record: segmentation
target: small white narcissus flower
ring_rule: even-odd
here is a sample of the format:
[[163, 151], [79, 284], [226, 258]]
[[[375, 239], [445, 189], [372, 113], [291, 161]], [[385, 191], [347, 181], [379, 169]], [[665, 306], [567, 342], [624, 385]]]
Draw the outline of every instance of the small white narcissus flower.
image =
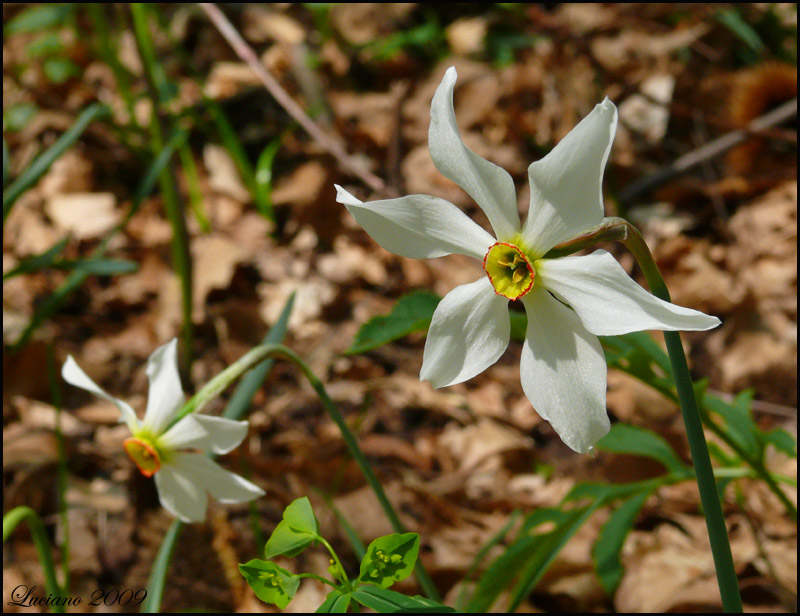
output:
[[[72, 357], [68, 357], [62, 369], [62, 376], [68, 383], [86, 390], [115, 404], [121, 412], [120, 421], [126, 422], [133, 436], [124, 442], [125, 450], [144, 475], [149, 477], [154, 475], [161, 505], [183, 522], [200, 522], [205, 519], [207, 504], [206, 491], [222, 503], [237, 503], [250, 501], [265, 494], [261, 488], [239, 476], [226, 470], [202, 453], [208, 451], [218, 454], [225, 454], [236, 448], [245, 437], [248, 429], [248, 422], [191, 413], [171, 425], [177, 413], [184, 404], [185, 398], [177, 368], [177, 340], [173, 340], [154, 351], [148, 359], [149, 394], [144, 420], [140, 422], [131, 406], [109, 395], [97, 386], [81, 369]], [[181, 451], [192, 448], [198, 452]]]
[[434, 196], [420, 195], [363, 203], [337, 185], [337, 201], [344, 204], [360, 225], [385, 249], [409, 258], [431, 258], [456, 253], [480, 259], [487, 275], [472, 283], [456, 287], [443, 298], [434, 313], [425, 346], [420, 377], [439, 388], [468, 380], [495, 363], [507, 348], [510, 335], [509, 300], [521, 300], [528, 318], [520, 368], [523, 391], [541, 417], [545, 418], [568, 446], [580, 453], [589, 451], [610, 428], [605, 404], [607, 367], [597, 335], [614, 335], [650, 329], [671, 331], [712, 329], [721, 323], [717, 318], [658, 299], [636, 284], [609, 253], [600, 249], [590, 255], [543, 259], [550, 248], [599, 224], [604, 216], [601, 182], [617, 126], [617, 108], [606, 98], [546, 156], [529, 166], [530, 204], [525, 225], [520, 225], [514, 182], [507, 172], [468, 149], [461, 140], [454, 113], [453, 98], [456, 70], [450, 67], [432, 99], [429, 135], [430, 155], [439, 171], [466, 191], [487, 215], [496, 238], [475, 223], [453, 204]]

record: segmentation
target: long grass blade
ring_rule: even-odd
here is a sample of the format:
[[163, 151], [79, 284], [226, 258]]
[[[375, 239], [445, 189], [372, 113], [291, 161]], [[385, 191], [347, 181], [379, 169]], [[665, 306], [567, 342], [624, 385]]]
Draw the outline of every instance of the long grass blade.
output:
[[47, 171], [54, 162], [59, 158], [72, 146], [91, 123], [95, 120], [103, 117], [108, 114], [110, 110], [107, 106], [98, 103], [94, 103], [85, 109], [79, 116], [73, 125], [46, 151], [34, 160], [31, 164], [3, 193], [3, 222], [6, 219], [13, 205], [19, 197], [34, 185]]

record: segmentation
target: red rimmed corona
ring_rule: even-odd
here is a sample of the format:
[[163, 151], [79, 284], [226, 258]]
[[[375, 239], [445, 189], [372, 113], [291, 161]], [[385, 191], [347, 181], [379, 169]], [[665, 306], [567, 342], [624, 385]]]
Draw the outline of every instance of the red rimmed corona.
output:
[[490, 247], [483, 260], [483, 266], [496, 293], [511, 300], [516, 300], [524, 296], [533, 288], [535, 277], [535, 269], [526, 255], [514, 244], [503, 242], [497, 242]]

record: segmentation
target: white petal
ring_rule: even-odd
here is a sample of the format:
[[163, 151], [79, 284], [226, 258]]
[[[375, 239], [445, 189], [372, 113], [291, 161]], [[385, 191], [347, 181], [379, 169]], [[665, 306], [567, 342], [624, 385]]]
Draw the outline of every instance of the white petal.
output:
[[488, 277], [483, 277], [475, 282], [456, 287], [441, 300], [433, 315], [424, 350], [420, 379], [429, 381], [437, 388], [465, 381], [480, 373], [496, 362], [508, 346], [510, 334], [510, 319], [508, 311], [508, 299], [495, 293]]
[[601, 222], [604, 212], [602, 193], [602, 179], [617, 127], [617, 108], [607, 98], [586, 117], [544, 158], [530, 165], [528, 171], [531, 191], [529, 212], [522, 233], [524, 240], [537, 256], [542, 256], [555, 245]]
[[611, 254], [603, 250], [599, 250], [589, 255], [538, 261], [536, 265], [538, 281], [563, 301], [571, 306], [580, 318], [585, 328], [596, 335], [615, 335], [644, 330], [689, 331], [699, 331], [711, 329], [721, 324], [719, 319], [701, 312], [666, 302], [652, 295], [630, 278]]
[[181, 472], [198, 484], [203, 486], [212, 496], [222, 503], [234, 503], [247, 502], [266, 494], [261, 488], [240, 476], [226, 470], [204, 454], [190, 453], [177, 454], [174, 464]]
[[178, 372], [177, 353], [177, 338], [172, 340], [154, 351], [148, 359], [147, 374], [149, 381], [148, 401], [145, 416], [142, 425], [158, 435], [165, 430], [176, 413], [185, 402], [185, 397]]
[[246, 436], [249, 425], [247, 421], [236, 421], [225, 418], [199, 414], [195, 414], [196, 420], [205, 428], [209, 435], [209, 441], [210, 451], [216, 454], [225, 454], [238, 447]]
[[433, 98], [431, 105], [431, 121], [429, 131], [429, 151], [435, 165], [440, 172], [467, 192], [486, 214], [499, 240], [508, 240], [519, 232], [520, 226], [515, 186], [511, 177], [505, 170], [472, 152], [462, 141], [456, 121], [453, 103], [453, 92], [457, 75], [454, 67], [450, 67], [446, 72]]
[[155, 480], [161, 505], [180, 520], [188, 523], [205, 521], [207, 502], [206, 490], [202, 485], [189, 476], [179, 467], [170, 464], [164, 466], [156, 473]]
[[607, 369], [602, 349], [597, 338], [584, 329], [576, 314], [553, 297], [543, 287], [535, 286], [533, 291], [522, 298], [528, 319], [525, 341], [522, 350], [520, 368], [523, 390], [539, 415], [548, 421], [564, 443], [579, 453], [586, 453], [608, 432], [610, 425], [606, 410], [606, 379]]
[[197, 419], [198, 415], [195, 413], [190, 413], [171, 426], [167, 431], [158, 438], [158, 443], [160, 447], [173, 451], [178, 449], [193, 448], [205, 451], [210, 451], [210, 436], [208, 430]]
[[375, 241], [388, 251], [410, 258], [433, 258], [455, 253], [483, 259], [490, 246], [495, 243], [494, 238], [454, 205], [443, 199], [426, 195], [413, 195], [395, 199], [382, 200], [363, 203], [336, 184], [337, 201], [345, 205], [350, 213]]
[[72, 356], [69, 355], [62, 368], [62, 376], [65, 381], [75, 386], [79, 387], [115, 404], [118, 408], [121, 414], [120, 421], [124, 421], [128, 426], [132, 433], [138, 429], [139, 423], [135, 411], [125, 402], [111, 396], [105, 392], [85, 374], [75, 361]]

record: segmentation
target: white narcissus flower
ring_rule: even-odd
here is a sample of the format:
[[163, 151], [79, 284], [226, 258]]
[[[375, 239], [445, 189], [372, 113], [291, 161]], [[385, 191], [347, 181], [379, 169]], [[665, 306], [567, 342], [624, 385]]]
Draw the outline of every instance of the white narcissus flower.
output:
[[207, 504], [206, 491], [222, 503], [237, 503], [250, 501], [265, 494], [261, 488], [239, 476], [224, 469], [201, 452], [224, 454], [236, 448], [245, 437], [248, 429], [248, 422], [191, 413], [171, 425], [177, 413], [184, 404], [185, 398], [177, 368], [177, 341], [174, 339], [152, 353], [148, 360], [149, 395], [144, 420], [140, 422], [131, 406], [109, 395], [97, 386], [81, 369], [72, 357], [68, 357], [62, 369], [62, 376], [68, 383], [86, 390], [115, 404], [121, 412], [120, 421], [126, 422], [133, 436], [124, 442], [125, 450], [144, 475], [149, 477], [154, 475], [161, 504], [176, 517], [185, 522], [200, 522], [205, 519]]
[[344, 204], [359, 224], [385, 249], [409, 258], [431, 258], [456, 253], [480, 259], [487, 275], [472, 283], [456, 287], [443, 298], [433, 316], [425, 346], [420, 377], [438, 388], [469, 380], [496, 362], [507, 348], [510, 335], [509, 300], [521, 300], [529, 319], [520, 362], [522, 388], [539, 415], [548, 421], [568, 446], [580, 453], [588, 452], [610, 427], [605, 404], [607, 367], [597, 335], [615, 335], [644, 330], [708, 330], [720, 324], [717, 318], [658, 299], [636, 284], [609, 253], [600, 249], [590, 255], [543, 259], [548, 250], [600, 223], [604, 216], [601, 182], [617, 126], [617, 108], [606, 98], [547, 155], [529, 166], [530, 202], [527, 220], [520, 226], [514, 183], [507, 172], [468, 149], [461, 140], [454, 113], [453, 98], [456, 70], [449, 67], [432, 100], [429, 151], [438, 170], [465, 190], [484, 211], [494, 231], [495, 238], [450, 203], [434, 196], [420, 195], [363, 203], [337, 185], [337, 201]]

